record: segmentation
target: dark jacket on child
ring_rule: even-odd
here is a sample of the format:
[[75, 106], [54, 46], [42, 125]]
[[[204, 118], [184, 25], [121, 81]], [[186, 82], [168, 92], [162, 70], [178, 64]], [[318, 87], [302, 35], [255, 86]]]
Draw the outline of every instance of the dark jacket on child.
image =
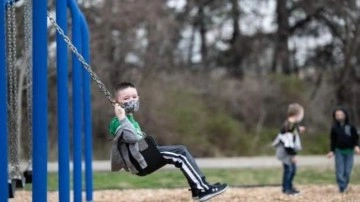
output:
[[[354, 126], [349, 123], [349, 118], [348, 113], [345, 109], [339, 108], [341, 109], [336, 109], [333, 114], [334, 123], [331, 129], [331, 137], [330, 142], [331, 140], [330, 146], [331, 151], [335, 151], [335, 149], [342, 149], [340, 150], [348, 149], [352, 149], [357, 145], [359, 144], [359, 136], [357, 130]], [[344, 122], [340, 122], [335, 119], [335, 112], [337, 111], [339, 110], [343, 111], [345, 115], [345, 119]]]

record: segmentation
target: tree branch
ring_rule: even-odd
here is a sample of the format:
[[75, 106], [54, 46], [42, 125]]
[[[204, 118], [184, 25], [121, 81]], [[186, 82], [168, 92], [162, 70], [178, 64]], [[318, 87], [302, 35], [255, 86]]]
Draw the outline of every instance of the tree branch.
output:
[[310, 22], [315, 18], [319, 16], [320, 16], [320, 15], [324, 10], [324, 8], [318, 8], [313, 14], [309, 15], [307, 15], [307, 17], [301, 20], [297, 21], [294, 25], [290, 27], [289, 31], [290, 33], [294, 33], [298, 28], [301, 28], [306, 25]]

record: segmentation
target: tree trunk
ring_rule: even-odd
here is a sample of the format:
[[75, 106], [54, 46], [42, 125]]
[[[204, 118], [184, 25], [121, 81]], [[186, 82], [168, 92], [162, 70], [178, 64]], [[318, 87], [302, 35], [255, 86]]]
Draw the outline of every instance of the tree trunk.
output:
[[194, 23], [192, 27], [191, 35], [190, 40], [190, 41], [188, 49], [187, 61], [187, 65], [190, 66], [192, 65], [192, 59], [194, 44], [195, 36], [196, 28], [196, 24]]
[[206, 42], [206, 35], [207, 33], [205, 21], [204, 7], [206, 7], [202, 4], [199, 5], [198, 18], [198, 23], [200, 36], [201, 44], [201, 51], [202, 61], [203, 65], [207, 65], [207, 56], [208, 52]]
[[232, 37], [230, 41], [230, 42], [232, 45], [236, 43], [236, 42], [239, 38], [240, 34], [240, 24], [239, 26], [240, 13], [238, 0], [231, 0], [232, 8], [232, 13], [231, 11], [233, 26], [233, 32]]
[[340, 75], [338, 78], [338, 86], [336, 90], [337, 99], [339, 104], [343, 104], [348, 101], [351, 102], [348, 98], [349, 94], [351, 94], [349, 91], [349, 83], [354, 82], [355, 78], [355, 75], [353, 70], [355, 67], [351, 63], [352, 58], [353, 58], [356, 53], [358, 41], [360, 40], [360, 19], [358, 19], [356, 25], [355, 29], [352, 33], [348, 34], [348, 38], [346, 39], [347, 43], [345, 44], [344, 53], [345, 53], [344, 58], [344, 65]]
[[275, 47], [274, 58], [272, 67], [272, 71], [277, 72], [280, 68], [283, 74], [291, 74], [292, 72], [290, 65], [289, 58], [290, 53], [289, 55], [288, 41], [290, 33], [290, 29], [288, 19], [289, 21], [289, 12], [286, 6], [286, 0], [277, 0], [277, 5], [276, 9], [277, 17], [278, 30], [277, 31], [277, 42]]
[[241, 65], [243, 57], [242, 54], [242, 48], [240, 42], [239, 44], [240, 36], [240, 26], [239, 22], [240, 16], [240, 10], [238, 0], [231, 0], [231, 4], [232, 8], [231, 10], [231, 14], [233, 29], [232, 37], [230, 40], [231, 52], [229, 68], [232, 75], [233, 76], [240, 79], [243, 77], [243, 73], [244, 73]]

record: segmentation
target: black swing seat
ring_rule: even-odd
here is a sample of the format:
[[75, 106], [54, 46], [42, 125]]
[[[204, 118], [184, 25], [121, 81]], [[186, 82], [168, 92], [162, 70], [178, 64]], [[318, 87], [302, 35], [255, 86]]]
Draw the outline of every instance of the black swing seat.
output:
[[32, 182], [32, 170], [25, 170], [23, 173], [25, 179], [25, 183], [27, 184], [31, 184]]
[[15, 183], [16, 187], [16, 188], [20, 188], [21, 189], [25, 188], [25, 178], [23, 176], [19, 176], [19, 177], [12, 178], [12, 181]]
[[[166, 165], [166, 161], [163, 157], [162, 155], [157, 148], [157, 144], [153, 137], [147, 135], [143, 140], [139, 142], [140, 152], [144, 158], [148, 166], [146, 168], [138, 170], [140, 171], [135, 175], [141, 176], [145, 176], [152, 173], [157, 170]], [[146, 144], [146, 146], [145, 147], [142, 145]], [[143, 148], [145, 149], [140, 149]]]

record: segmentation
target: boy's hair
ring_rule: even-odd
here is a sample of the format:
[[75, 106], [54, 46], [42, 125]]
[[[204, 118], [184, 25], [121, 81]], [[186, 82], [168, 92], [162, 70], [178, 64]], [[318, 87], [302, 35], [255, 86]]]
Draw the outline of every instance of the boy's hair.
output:
[[297, 115], [302, 111], [304, 110], [303, 106], [299, 105], [301, 104], [295, 103], [293, 103], [289, 105], [288, 108], [287, 115], [288, 117]]
[[122, 82], [118, 84], [117, 83], [115, 90], [115, 95], [120, 91], [130, 87], [132, 88], [136, 88], [134, 84], [130, 82]]

